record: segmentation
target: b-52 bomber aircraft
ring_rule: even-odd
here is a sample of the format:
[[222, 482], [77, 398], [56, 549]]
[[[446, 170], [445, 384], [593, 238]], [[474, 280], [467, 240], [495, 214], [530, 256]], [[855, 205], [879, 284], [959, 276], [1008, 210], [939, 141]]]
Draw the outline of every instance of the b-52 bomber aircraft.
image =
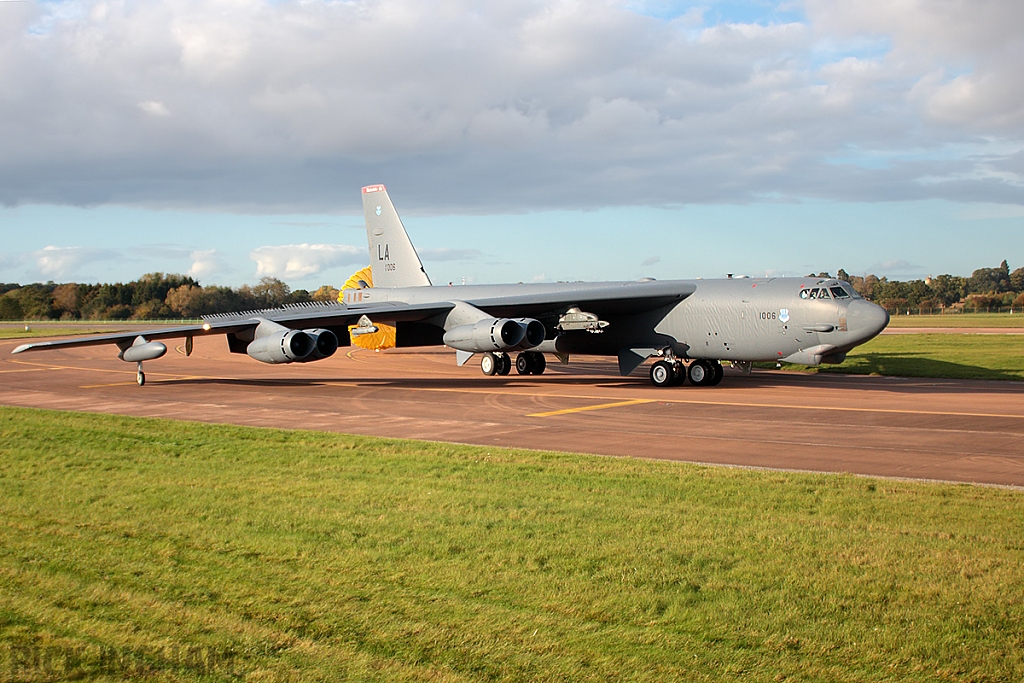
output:
[[136, 363], [138, 385], [146, 383], [142, 363], [160, 358], [167, 350], [160, 340], [185, 338], [186, 356], [192, 352], [194, 336], [226, 335], [229, 350], [272, 365], [325, 360], [358, 335], [376, 333], [383, 325], [393, 326], [396, 347], [445, 345], [454, 349], [460, 367], [478, 353], [483, 374], [508, 375], [514, 362], [518, 374], [542, 374], [548, 353], [566, 363], [575, 354], [617, 356], [620, 373], [625, 377], [652, 356], [658, 358], [650, 367], [650, 381], [659, 388], [689, 382], [696, 386], [716, 386], [723, 378], [722, 360], [749, 374], [752, 362], [765, 361], [811, 365], [842, 362], [848, 351], [876, 336], [888, 324], [888, 311], [863, 299], [846, 282], [825, 278], [738, 278], [694, 280], [495, 285], [433, 286], [383, 185], [371, 185], [361, 189], [371, 260], [372, 286], [343, 290], [339, 302], [296, 304], [273, 309], [207, 316], [201, 324], [24, 344], [12, 353], [107, 344], [117, 345], [120, 360]]

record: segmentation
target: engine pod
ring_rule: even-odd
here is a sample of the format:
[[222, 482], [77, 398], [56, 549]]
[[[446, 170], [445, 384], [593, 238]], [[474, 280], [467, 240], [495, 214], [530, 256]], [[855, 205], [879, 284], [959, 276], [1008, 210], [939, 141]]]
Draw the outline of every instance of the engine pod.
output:
[[315, 349], [315, 342], [306, 332], [299, 330], [290, 330], [284, 329], [253, 340], [246, 348], [246, 353], [255, 360], [270, 364], [280, 364], [301, 361], [307, 358]]
[[475, 352], [497, 351], [516, 348], [523, 342], [527, 334], [526, 326], [515, 320], [504, 318], [485, 318], [472, 324], [462, 325], [454, 328], [443, 335], [443, 342], [449, 347], [464, 351]]
[[332, 356], [337, 350], [339, 346], [339, 342], [337, 337], [334, 333], [326, 329], [318, 328], [314, 329], [303, 330], [311, 339], [313, 343], [313, 350], [309, 355], [299, 360], [299, 362], [307, 362], [324, 359]]

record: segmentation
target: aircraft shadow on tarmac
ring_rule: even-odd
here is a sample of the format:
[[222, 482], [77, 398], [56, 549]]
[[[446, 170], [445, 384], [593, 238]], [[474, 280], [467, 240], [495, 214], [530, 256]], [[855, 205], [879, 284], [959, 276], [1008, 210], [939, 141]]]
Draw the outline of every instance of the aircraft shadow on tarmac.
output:
[[[1024, 380], [1020, 374], [1014, 374], [996, 369], [987, 368], [960, 363], [939, 360], [912, 353], [902, 352], [900, 353], [881, 353], [859, 354], [846, 362], [853, 363], [854, 374], [868, 374], [920, 378], [946, 378], [950, 379], [1020, 381]], [[850, 368], [832, 370], [825, 368], [821, 371], [825, 373], [850, 372]]]
[[[536, 385], [571, 387], [599, 386], [605, 388], [652, 388], [645, 370], [623, 378], [613, 370], [591, 368], [581, 369], [561, 369], [538, 376], [481, 377], [477, 376], [432, 378], [407, 376], [401, 377], [367, 374], [306, 378], [189, 378], [158, 380], [154, 382], [166, 386], [303, 387], [327, 386], [338, 383], [364, 385], [368, 387], [423, 389], [465, 389], [512, 388]], [[899, 376], [879, 377], [892, 365], [886, 354], [874, 354], [867, 371], [856, 373], [821, 372], [816, 374], [756, 370], [748, 376], [728, 369], [723, 384], [716, 387], [694, 387], [688, 384], [679, 387], [664, 389], [666, 395], [682, 392], [696, 396], [711, 395], [734, 388], [747, 389], [797, 385], [809, 388], [836, 380], [869, 383], [872, 390], [894, 393], [916, 393], [949, 392], [952, 388], [944, 381], [934, 382], [935, 375], [969, 375], [976, 371], [986, 373], [986, 379], [1015, 380], [1015, 384], [987, 386], [987, 390], [1003, 390], [1019, 392], [1020, 377], [1006, 373], [928, 359], [914, 359], [908, 371], [905, 356], [896, 356], [902, 371]]]

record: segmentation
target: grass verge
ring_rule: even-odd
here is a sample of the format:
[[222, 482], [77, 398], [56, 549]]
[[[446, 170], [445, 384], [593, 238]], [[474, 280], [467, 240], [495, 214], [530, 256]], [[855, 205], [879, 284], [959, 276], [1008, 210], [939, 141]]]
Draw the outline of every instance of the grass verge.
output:
[[682, 464], [20, 409], [0, 408], [0, 652], [12, 680], [148, 677], [154, 680], [313, 680], [550, 681], [1017, 680], [1024, 678], [1024, 494], [1016, 490], [691, 466]]
[[0, 322], [0, 339], [38, 338], [56, 336], [69, 336], [115, 332], [134, 329], [141, 327], [154, 328], [195, 323], [197, 320], [179, 320], [137, 321], [130, 321], [72, 321]]
[[967, 313], [963, 314], [892, 316], [888, 327], [906, 328], [923, 327], [976, 328], [997, 328], [1001, 327], [1012, 328], [1024, 327], [1024, 313], [1018, 312], [1013, 314], [1003, 313]]
[[[799, 371], [848, 374], [874, 374], [891, 376], [1024, 381], [1024, 337], [1017, 335], [928, 334], [882, 335], [853, 350], [842, 364], [811, 367], [796, 365], [783, 365], [784, 369]], [[759, 364], [755, 367], [774, 368], [774, 364]]]

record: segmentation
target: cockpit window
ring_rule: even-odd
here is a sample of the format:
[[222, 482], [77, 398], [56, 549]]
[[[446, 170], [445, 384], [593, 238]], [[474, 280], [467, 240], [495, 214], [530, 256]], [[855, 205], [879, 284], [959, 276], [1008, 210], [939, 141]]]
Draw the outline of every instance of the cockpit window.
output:
[[799, 296], [803, 299], [807, 299], [809, 296], [810, 290], [806, 289], [801, 289]]
[[844, 290], [849, 294], [851, 298], [858, 299], [864, 298], [856, 291], [849, 286], [843, 286]]
[[834, 286], [830, 288], [830, 290], [834, 298], [841, 299], [850, 298], [850, 295], [842, 287], [838, 286]]

